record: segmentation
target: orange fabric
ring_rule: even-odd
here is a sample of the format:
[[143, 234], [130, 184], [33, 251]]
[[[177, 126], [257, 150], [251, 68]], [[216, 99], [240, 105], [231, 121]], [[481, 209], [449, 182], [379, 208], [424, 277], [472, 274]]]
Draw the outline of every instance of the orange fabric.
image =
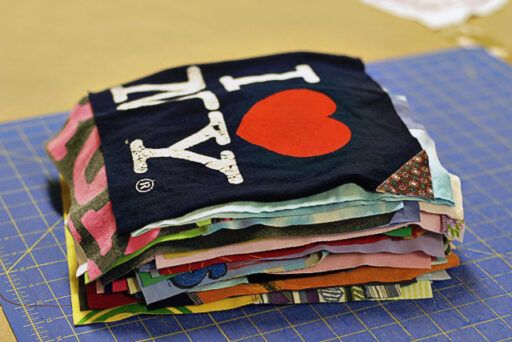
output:
[[301, 290], [311, 288], [316, 288], [362, 284], [374, 282], [394, 283], [413, 279], [423, 274], [455, 267], [459, 265], [460, 261], [458, 257], [455, 253], [451, 253], [447, 258], [449, 262], [439, 265], [433, 265], [431, 269], [409, 269], [382, 267], [365, 266], [356, 268], [352, 270], [307, 277], [299, 277], [291, 279], [280, 280], [264, 283], [242, 284], [231, 287], [220, 289], [201, 292], [195, 292], [204, 304], [230, 297], [266, 293], [283, 290]]

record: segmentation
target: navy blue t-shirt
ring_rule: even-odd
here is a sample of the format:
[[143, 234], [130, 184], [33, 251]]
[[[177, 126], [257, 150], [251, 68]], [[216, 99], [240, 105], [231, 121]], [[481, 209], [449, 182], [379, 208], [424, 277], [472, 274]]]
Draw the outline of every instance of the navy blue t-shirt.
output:
[[347, 183], [355, 183], [372, 192], [404, 164], [421, 151], [421, 146], [409, 132], [395, 111], [389, 97], [375, 81], [365, 73], [361, 60], [340, 56], [301, 52], [217, 63], [186, 66], [166, 70], [120, 86], [89, 95], [99, 132], [106, 165], [109, 191], [118, 230], [122, 233], [129, 233], [155, 221], [178, 217], [200, 208], [235, 201], [255, 201], [270, 202], [294, 199], [322, 192]]

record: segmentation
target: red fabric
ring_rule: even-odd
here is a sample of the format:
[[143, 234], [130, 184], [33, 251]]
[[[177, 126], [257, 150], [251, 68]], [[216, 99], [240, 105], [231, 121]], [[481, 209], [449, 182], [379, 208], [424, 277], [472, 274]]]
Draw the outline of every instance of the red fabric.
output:
[[91, 283], [86, 285], [87, 304], [90, 310], [97, 309], [107, 309], [129, 304], [140, 302], [140, 300], [133, 297], [129, 295], [125, 292], [114, 293], [110, 294], [96, 294], [96, 288], [95, 283]]
[[112, 283], [112, 291], [115, 292], [124, 292], [128, 290], [128, 286], [127, 279], [125, 278], [120, 278], [122, 279], [114, 280]]

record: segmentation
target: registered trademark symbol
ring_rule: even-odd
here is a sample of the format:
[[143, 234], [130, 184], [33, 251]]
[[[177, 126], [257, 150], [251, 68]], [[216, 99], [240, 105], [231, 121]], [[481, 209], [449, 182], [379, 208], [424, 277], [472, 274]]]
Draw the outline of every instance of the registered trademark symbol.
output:
[[150, 191], [153, 189], [154, 185], [154, 180], [146, 178], [138, 180], [135, 186], [136, 190], [141, 193], [145, 193]]

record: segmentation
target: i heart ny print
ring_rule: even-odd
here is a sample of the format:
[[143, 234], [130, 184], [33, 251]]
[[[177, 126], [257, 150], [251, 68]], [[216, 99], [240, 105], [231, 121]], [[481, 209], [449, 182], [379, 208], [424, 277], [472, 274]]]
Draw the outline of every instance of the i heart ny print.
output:
[[[190, 65], [166, 70], [89, 96], [101, 141], [100, 149], [104, 156], [110, 197], [117, 227], [120, 232], [127, 233], [156, 221], [178, 217], [202, 208], [239, 201], [275, 202], [301, 198], [329, 190], [347, 183], [355, 183], [367, 190], [374, 191], [423, 150], [397, 115], [387, 93], [366, 73], [360, 60], [349, 57], [299, 52], [217, 63]], [[132, 208], [145, 210], [144, 215]]]

